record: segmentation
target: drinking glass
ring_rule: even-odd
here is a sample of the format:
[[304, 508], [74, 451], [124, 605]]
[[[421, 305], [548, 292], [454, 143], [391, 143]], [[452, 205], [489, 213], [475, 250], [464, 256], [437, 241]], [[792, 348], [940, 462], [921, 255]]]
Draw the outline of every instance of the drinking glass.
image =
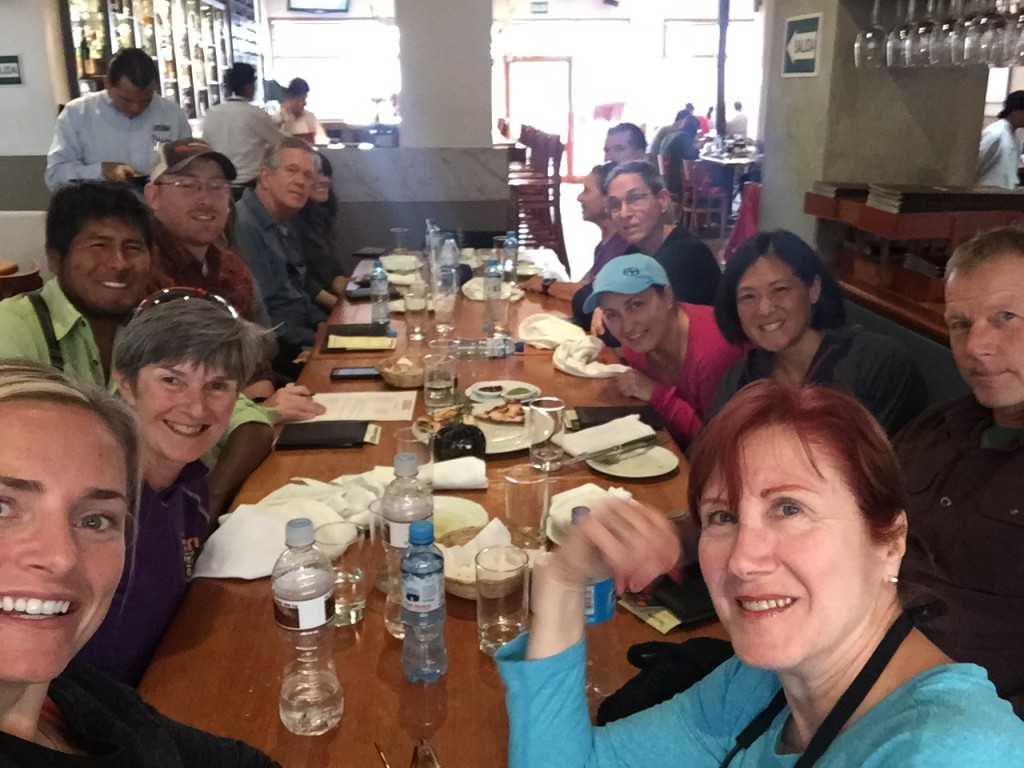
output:
[[454, 323], [453, 319], [455, 302], [458, 291], [458, 274], [456, 269], [450, 266], [443, 266], [438, 269], [436, 277], [432, 299], [435, 331], [442, 336], [451, 333], [454, 329]]
[[455, 360], [447, 355], [428, 355], [423, 357], [424, 367], [424, 393], [425, 405], [428, 411], [454, 406], [455, 386]]
[[408, 228], [399, 227], [395, 227], [390, 229], [392, 235], [394, 240], [394, 244], [393, 253], [401, 253], [405, 251], [405, 239], [408, 232]]
[[379, 548], [379, 531], [371, 522], [361, 525], [354, 522], [340, 521], [319, 526], [315, 531], [315, 544], [330, 559], [335, 572], [334, 598], [336, 610], [334, 622], [336, 626], [345, 626], [357, 623], [362, 619], [369, 586], [375, 572], [374, 555]]
[[542, 397], [532, 401], [526, 408], [526, 424], [529, 446], [530, 464], [539, 470], [554, 471], [561, 467], [564, 451], [561, 441], [564, 431], [564, 421], [565, 403], [561, 399], [552, 397]]
[[492, 546], [478, 552], [475, 559], [478, 638], [480, 651], [492, 656], [500, 647], [514, 639], [526, 630], [528, 617], [528, 603], [529, 561], [526, 552], [515, 546]]
[[422, 280], [416, 280], [406, 290], [404, 298], [406, 336], [409, 341], [421, 341], [425, 338], [427, 315], [427, 286]]
[[546, 524], [550, 503], [549, 474], [528, 464], [513, 466], [505, 472], [505, 521], [514, 545], [526, 549], [543, 549], [546, 538]]
[[930, 43], [930, 65], [935, 66], [949, 66], [954, 63], [953, 54], [953, 48], [956, 35], [956, 27], [959, 20], [959, 12], [962, 8], [962, 0], [950, 0], [946, 13], [935, 16], [938, 20], [931, 36]]
[[854, 51], [855, 57], [855, 66], [860, 67], [884, 67], [886, 63], [885, 54], [885, 47], [886, 33], [880, 22], [880, 0], [874, 0], [870, 28], [860, 32], [856, 38]]
[[402, 453], [411, 453], [417, 456], [417, 464], [419, 468], [418, 477], [427, 487], [432, 487], [433, 467], [432, 463], [434, 434], [428, 430], [422, 430], [411, 427], [405, 427], [395, 431], [395, 455]]

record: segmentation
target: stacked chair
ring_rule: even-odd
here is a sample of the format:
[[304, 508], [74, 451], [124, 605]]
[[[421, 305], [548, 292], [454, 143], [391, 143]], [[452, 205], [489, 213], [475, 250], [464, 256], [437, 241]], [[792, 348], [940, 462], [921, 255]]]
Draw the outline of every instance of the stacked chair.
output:
[[568, 271], [569, 267], [560, 213], [560, 167], [565, 146], [557, 135], [545, 133], [533, 127], [523, 125], [517, 142], [525, 147], [526, 157], [524, 162], [510, 162], [509, 171], [510, 202], [509, 207], [509, 229], [518, 232], [520, 246], [533, 248], [544, 247], [551, 248]]

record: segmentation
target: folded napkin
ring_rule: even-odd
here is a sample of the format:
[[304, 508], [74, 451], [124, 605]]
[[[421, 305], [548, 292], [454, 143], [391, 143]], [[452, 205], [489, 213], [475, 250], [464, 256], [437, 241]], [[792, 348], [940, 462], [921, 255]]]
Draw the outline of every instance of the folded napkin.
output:
[[223, 517], [223, 522], [206, 542], [197, 561], [193, 575], [198, 578], [231, 578], [254, 579], [270, 575], [274, 564], [285, 548], [285, 528], [288, 521], [298, 517], [308, 517], [315, 527], [338, 520], [338, 514], [325, 503], [312, 499], [297, 499], [285, 504], [265, 504], [241, 505], [232, 513]]
[[586, 333], [579, 327], [560, 316], [544, 313], [538, 313], [525, 318], [520, 324], [518, 330], [519, 338], [532, 346], [544, 349], [553, 349], [568, 341], [578, 341], [586, 338]]
[[624, 488], [614, 487], [606, 490], [593, 483], [588, 483], [552, 496], [549, 510], [547, 535], [554, 542], [560, 542], [571, 526], [571, 511], [574, 506], [592, 506], [609, 499], [628, 500], [632, 498], [632, 494]]
[[[389, 313], [402, 313], [406, 312], [405, 299], [397, 299], [388, 302]], [[433, 312], [433, 302], [431, 297], [427, 299], [426, 307], [428, 312]]]
[[533, 262], [540, 269], [540, 273], [546, 278], [550, 277], [563, 282], [570, 280], [565, 267], [560, 261], [556, 253], [550, 248], [527, 249], [522, 247], [519, 251], [519, 261]]
[[[467, 281], [462, 287], [462, 293], [466, 298], [477, 301], [484, 301], [483, 281], [483, 277], [474, 277]], [[524, 295], [524, 291], [517, 286], [515, 287], [503, 282], [502, 289], [502, 296], [514, 301], [522, 299]]]
[[560, 344], [555, 351], [553, 357], [553, 363], [556, 368], [571, 375], [589, 378], [608, 378], [629, 370], [628, 366], [617, 364], [605, 364], [596, 361], [596, 357], [604, 347], [604, 343], [598, 338], [593, 336], [586, 336], [577, 340], [568, 340]]
[[[419, 477], [432, 485], [435, 490], [455, 490], [484, 489], [488, 487], [485, 462], [477, 457], [467, 456], [440, 462], [432, 462], [419, 468]], [[378, 482], [385, 486], [394, 479], [393, 467], [379, 466], [365, 474], [374, 482]]]
[[400, 286], [407, 286], [412, 285], [415, 281], [423, 279], [418, 271], [412, 271], [414, 272], [402, 273], [388, 272], [388, 280], [391, 285]]
[[506, 527], [500, 519], [495, 518], [490, 520], [486, 526], [470, 541], [463, 545], [458, 545], [447, 547], [442, 544], [436, 544], [444, 556], [444, 569], [446, 578], [451, 578], [458, 581], [471, 583], [475, 582], [475, 558], [478, 552], [484, 548], [511, 544], [511, 536]]
[[415, 271], [421, 269], [421, 258], [418, 254], [412, 253], [393, 253], [391, 254], [386, 254], [380, 258], [381, 263], [384, 268], [389, 274], [393, 272], [404, 273]]
[[572, 433], [567, 433], [553, 438], [555, 442], [560, 442], [567, 453], [574, 456], [578, 454], [611, 448], [636, 439], [655, 435], [655, 430], [640, 420], [639, 414], [632, 414], [609, 422]]

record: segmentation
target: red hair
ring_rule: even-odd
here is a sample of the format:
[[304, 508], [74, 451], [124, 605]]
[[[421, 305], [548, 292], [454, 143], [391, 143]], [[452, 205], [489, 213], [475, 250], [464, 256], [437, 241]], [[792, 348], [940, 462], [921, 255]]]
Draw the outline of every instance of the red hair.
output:
[[724, 480], [729, 504], [735, 508], [741, 495], [742, 483], [741, 448], [746, 438], [759, 429], [775, 427], [791, 430], [799, 438], [813, 467], [822, 475], [814, 454], [825, 454], [834, 463], [864, 516], [872, 540], [877, 544], [888, 543], [901, 532], [896, 520], [903, 509], [903, 489], [898, 462], [884, 431], [867, 410], [852, 396], [834, 389], [813, 386], [793, 388], [770, 378], [753, 382], [740, 390], [702, 430], [693, 444], [689, 477], [688, 500], [690, 510], [699, 525], [699, 502], [708, 484], [719, 476]]

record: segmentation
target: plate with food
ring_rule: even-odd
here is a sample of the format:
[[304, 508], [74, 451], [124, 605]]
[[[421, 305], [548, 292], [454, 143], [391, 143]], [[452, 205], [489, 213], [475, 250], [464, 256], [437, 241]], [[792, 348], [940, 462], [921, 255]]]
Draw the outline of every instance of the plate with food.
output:
[[540, 394], [540, 389], [536, 386], [527, 382], [512, 380], [493, 380], [477, 382], [466, 389], [466, 395], [475, 402], [493, 404], [499, 400], [525, 402], [537, 398]]
[[415, 419], [412, 426], [425, 443], [427, 436], [435, 433], [447, 424], [461, 416], [472, 423], [467, 407], [459, 405], [436, 410], [422, 415]]

